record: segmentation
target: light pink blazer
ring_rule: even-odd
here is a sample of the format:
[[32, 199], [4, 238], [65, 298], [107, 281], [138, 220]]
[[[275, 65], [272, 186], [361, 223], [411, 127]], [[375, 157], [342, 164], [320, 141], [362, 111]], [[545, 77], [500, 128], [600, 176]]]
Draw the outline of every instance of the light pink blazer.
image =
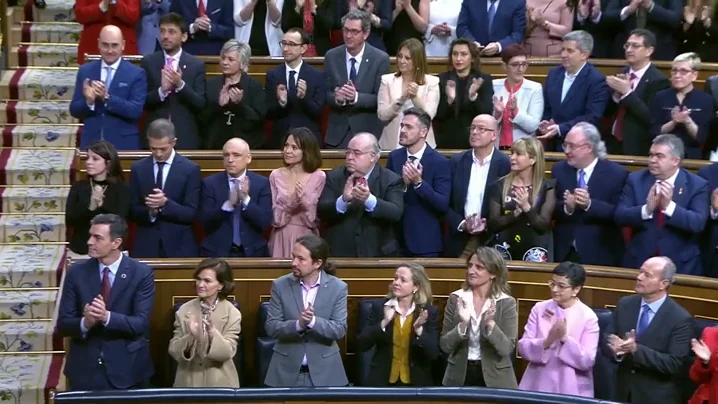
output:
[[[562, 310], [552, 299], [534, 304], [522, 337], [518, 343], [519, 354], [530, 363], [519, 385], [519, 389], [525, 390], [590, 397], [594, 397], [594, 391], [592, 370], [595, 362], [599, 337], [598, 319], [593, 310], [579, 301], [567, 310]], [[556, 341], [548, 349], [544, 349], [543, 342], [554, 322], [564, 317], [567, 321], [567, 337], [565, 342]]]

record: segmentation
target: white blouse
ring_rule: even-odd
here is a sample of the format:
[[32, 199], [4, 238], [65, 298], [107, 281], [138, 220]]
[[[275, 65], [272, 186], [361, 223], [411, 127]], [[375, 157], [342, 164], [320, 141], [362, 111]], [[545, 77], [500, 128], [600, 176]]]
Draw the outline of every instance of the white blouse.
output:
[[[431, 0], [430, 5], [429, 23], [428, 22], [424, 38], [426, 56], [431, 57], [447, 57], [451, 42], [457, 38], [456, 33], [456, 28], [461, 7], [462, 0]], [[431, 31], [436, 25], [440, 25], [445, 22], [451, 30], [451, 36], [437, 36], [432, 34]]]
[[466, 304], [471, 314], [470, 326], [468, 330], [469, 334], [468, 349], [468, 360], [473, 361], [481, 360], [480, 340], [481, 336], [480, 330], [481, 318], [486, 311], [490, 308], [492, 299], [494, 302], [511, 297], [503, 292], [491, 299], [486, 299], [479, 315], [477, 315], [473, 305], [473, 293], [470, 289], [466, 290], [461, 289], [451, 293], [461, 298]]

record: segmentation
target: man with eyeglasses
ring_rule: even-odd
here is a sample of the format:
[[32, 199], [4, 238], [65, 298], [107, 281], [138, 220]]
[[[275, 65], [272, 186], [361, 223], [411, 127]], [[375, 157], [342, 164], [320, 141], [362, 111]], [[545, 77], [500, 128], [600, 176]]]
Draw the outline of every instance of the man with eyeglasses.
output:
[[370, 133], [359, 133], [352, 137], [347, 146], [345, 164], [327, 173], [325, 186], [319, 200], [317, 209], [319, 217], [327, 224], [325, 239], [329, 245], [331, 257], [358, 257], [365, 258], [399, 256], [400, 246], [395, 234], [395, 229], [401, 220], [404, 209], [404, 182], [401, 176], [378, 164], [381, 151], [376, 137]]
[[650, 108], [651, 115], [651, 126], [650, 131], [653, 136], [670, 133], [679, 137], [685, 146], [685, 158], [692, 159], [702, 159], [710, 150], [703, 151], [703, 147], [709, 137], [716, 110], [715, 100], [712, 96], [694, 87], [694, 83], [697, 79], [701, 61], [697, 53], [685, 53], [676, 57], [672, 64], [670, 81], [671, 87], [656, 94]]
[[612, 92], [612, 96], [607, 107], [606, 114], [611, 125], [603, 131], [611, 136], [606, 136], [606, 143], [610, 154], [618, 154], [642, 156], [647, 155], [653, 136], [650, 131], [650, 114], [649, 107], [656, 93], [669, 87], [670, 83], [663, 73], [651, 63], [651, 57], [655, 51], [656, 39], [653, 33], [644, 29], [635, 29], [624, 45], [626, 62], [630, 65], [619, 74], [608, 76], [606, 81]]
[[265, 94], [267, 102], [267, 119], [273, 120], [272, 133], [270, 143], [273, 147], [278, 148], [283, 147], [280, 143], [290, 129], [300, 127], [305, 127], [311, 130], [317, 137], [320, 147], [322, 144], [319, 124], [322, 115], [325, 99], [325, 84], [322, 72], [307, 63], [303, 64], [303, 56], [307, 50], [308, 38], [305, 32], [300, 28], [291, 28], [284, 35], [280, 44], [285, 63], [268, 71], [266, 75]]
[[569, 131], [562, 146], [567, 159], [554, 164], [551, 171], [552, 178], [556, 180], [557, 203], [554, 218], [554, 251], [556, 262], [569, 261], [590, 265], [619, 266], [625, 249], [625, 244], [621, 228], [616, 225], [614, 218], [616, 206], [621, 196], [629, 171], [617, 163], [607, 160], [606, 147], [597, 128], [590, 123], [580, 122]]

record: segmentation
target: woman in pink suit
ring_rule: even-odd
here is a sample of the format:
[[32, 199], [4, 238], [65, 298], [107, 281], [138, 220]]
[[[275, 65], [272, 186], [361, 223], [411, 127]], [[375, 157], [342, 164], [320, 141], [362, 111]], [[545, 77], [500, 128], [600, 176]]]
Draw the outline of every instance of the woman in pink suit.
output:
[[585, 270], [581, 265], [571, 262], [563, 262], [554, 269], [552, 279], [549, 283], [552, 299], [535, 304], [532, 309], [522, 337], [518, 344], [519, 353], [529, 364], [519, 385], [519, 389], [526, 390], [590, 397], [594, 397], [593, 378], [592, 371], [596, 357], [599, 338], [599, 329], [597, 317], [593, 310], [580, 301], [577, 296], [585, 281]]

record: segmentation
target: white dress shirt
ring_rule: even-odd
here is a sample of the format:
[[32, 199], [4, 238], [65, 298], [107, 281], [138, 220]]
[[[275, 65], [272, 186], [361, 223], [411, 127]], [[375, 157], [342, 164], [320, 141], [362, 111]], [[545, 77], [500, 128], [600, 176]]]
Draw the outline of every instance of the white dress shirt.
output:
[[582, 70], [586, 65], [585, 62], [576, 72], [574, 75], [570, 75], [567, 70], [565, 72], [564, 79], [562, 87], [561, 101], [562, 103], [570, 89], [576, 78]]
[[296, 68], [292, 68], [287, 64], [285, 63], [286, 72], [285, 75], [287, 86], [289, 86], [290, 74], [291, 71], [295, 71], [294, 82], [295, 80], [295, 87], [298, 83], [298, 77], [304, 60], [300, 60], [300, 61]]
[[[473, 162], [471, 168], [469, 183], [464, 209], [465, 218], [473, 214], [481, 215], [483, 202], [488, 180], [488, 174], [490, 169], [490, 165], [495, 149], [492, 149], [491, 153], [481, 162], [472, 150], [472, 156]], [[464, 219], [459, 225], [458, 230], [462, 232], [466, 221]]]
[[[493, 299], [494, 304], [500, 300], [511, 298], [510, 296], [502, 292], [493, 298], [485, 300], [480, 312], [477, 316], [473, 303], [474, 299], [472, 289], [465, 290], [460, 289], [451, 293], [456, 295], [462, 299], [470, 313], [470, 328], [462, 330], [460, 327], [458, 332], [463, 336], [468, 331], [469, 335], [468, 342], [469, 347], [467, 360], [472, 361], [476, 361], [481, 360], [481, 353], [480, 344], [481, 332], [480, 327], [483, 314], [490, 308]], [[459, 310], [457, 305], [457, 311]]]

